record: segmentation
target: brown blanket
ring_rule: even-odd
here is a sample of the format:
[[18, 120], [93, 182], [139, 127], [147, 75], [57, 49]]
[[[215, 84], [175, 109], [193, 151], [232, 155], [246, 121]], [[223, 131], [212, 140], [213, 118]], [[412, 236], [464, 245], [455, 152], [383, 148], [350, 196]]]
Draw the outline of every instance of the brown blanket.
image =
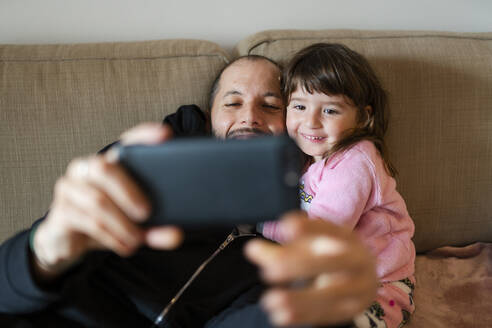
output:
[[492, 327], [492, 244], [484, 243], [477, 243], [464, 247], [442, 247], [424, 255], [417, 256], [416, 263], [416, 275], [417, 283], [414, 298], [416, 306], [416, 311], [406, 327], [422, 328], [433, 327]]

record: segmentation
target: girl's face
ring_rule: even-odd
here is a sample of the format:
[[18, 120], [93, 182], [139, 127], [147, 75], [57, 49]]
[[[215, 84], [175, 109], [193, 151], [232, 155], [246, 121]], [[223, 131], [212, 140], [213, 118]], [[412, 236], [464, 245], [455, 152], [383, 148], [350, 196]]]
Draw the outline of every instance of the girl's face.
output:
[[340, 140], [347, 135], [350, 129], [356, 128], [358, 123], [358, 110], [351, 100], [341, 95], [330, 96], [323, 93], [316, 93], [311, 94], [305, 91], [301, 88], [297, 88], [295, 92], [291, 94], [290, 101], [287, 108], [286, 126], [290, 137], [294, 139], [303, 152], [313, 157], [315, 161], [321, 160], [326, 153]]

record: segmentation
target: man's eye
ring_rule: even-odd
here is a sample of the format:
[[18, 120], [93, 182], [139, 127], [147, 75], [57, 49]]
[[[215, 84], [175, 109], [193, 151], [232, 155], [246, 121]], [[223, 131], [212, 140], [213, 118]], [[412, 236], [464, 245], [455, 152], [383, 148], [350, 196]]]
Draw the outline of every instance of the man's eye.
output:
[[338, 111], [334, 109], [330, 108], [325, 108], [327, 109], [323, 109], [323, 113], [331, 115], [336, 114], [338, 114]]
[[270, 109], [277, 110], [281, 109], [280, 107], [274, 104], [265, 103], [263, 106]]

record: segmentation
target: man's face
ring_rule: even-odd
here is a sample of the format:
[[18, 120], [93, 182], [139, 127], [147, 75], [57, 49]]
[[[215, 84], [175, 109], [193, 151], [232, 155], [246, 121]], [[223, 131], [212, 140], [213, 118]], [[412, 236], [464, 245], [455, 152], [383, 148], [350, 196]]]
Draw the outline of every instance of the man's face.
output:
[[277, 67], [265, 60], [251, 60], [243, 59], [233, 64], [223, 72], [211, 111], [211, 124], [214, 135], [220, 138], [247, 138], [262, 135], [279, 135], [285, 131], [285, 109], [280, 90], [280, 73]]

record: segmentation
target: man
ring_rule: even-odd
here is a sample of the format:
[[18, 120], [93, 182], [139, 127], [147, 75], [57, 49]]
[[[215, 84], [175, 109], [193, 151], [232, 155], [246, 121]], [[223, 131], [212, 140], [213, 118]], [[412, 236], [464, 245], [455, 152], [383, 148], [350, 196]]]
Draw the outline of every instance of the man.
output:
[[[322, 221], [308, 219], [301, 212], [287, 214], [281, 225], [289, 239], [283, 246], [257, 239], [247, 242], [254, 233], [237, 231], [230, 235], [232, 242], [219, 254], [210, 256], [229, 234], [224, 231], [186, 231], [185, 241], [179, 249], [170, 252], [156, 251], [173, 249], [182, 243], [183, 231], [175, 227], [144, 229], [139, 225], [150, 213], [149, 202], [136, 184], [116, 161], [110, 150], [103, 154], [72, 161], [65, 175], [57, 181], [50, 211], [29, 230], [21, 233], [7, 241], [0, 247], [0, 288], [2, 292], [0, 312], [20, 315], [25, 325], [126, 327], [147, 326], [154, 322], [164, 327], [232, 327], [300, 324], [321, 325], [344, 323], [366, 308], [374, 296], [376, 285], [374, 265], [368, 252], [350, 232]], [[219, 76], [212, 90], [209, 115], [213, 134], [220, 138], [247, 138], [264, 134], [279, 135], [285, 130], [285, 112], [280, 83], [281, 72], [276, 64], [262, 57], [250, 56], [231, 63]], [[182, 117], [177, 125], [175, 116], [166, 121], [172, 125], [143, 124], [122, 134], [120, 142], [124, 144], [165, 142], [191, 121]], [[249, 260], [260, 267], [261, 278], [271, 286], [261, 299], [261, 309], [257, 298], [265, 289], [255, 275], [256, 267], [245, 261], [241, 255], [245, 244], [245, 254]], [[208, 264], [205, 268], [199, 267], [205, 259]], [[187, 280], [197, 272], [196, 280]]]

